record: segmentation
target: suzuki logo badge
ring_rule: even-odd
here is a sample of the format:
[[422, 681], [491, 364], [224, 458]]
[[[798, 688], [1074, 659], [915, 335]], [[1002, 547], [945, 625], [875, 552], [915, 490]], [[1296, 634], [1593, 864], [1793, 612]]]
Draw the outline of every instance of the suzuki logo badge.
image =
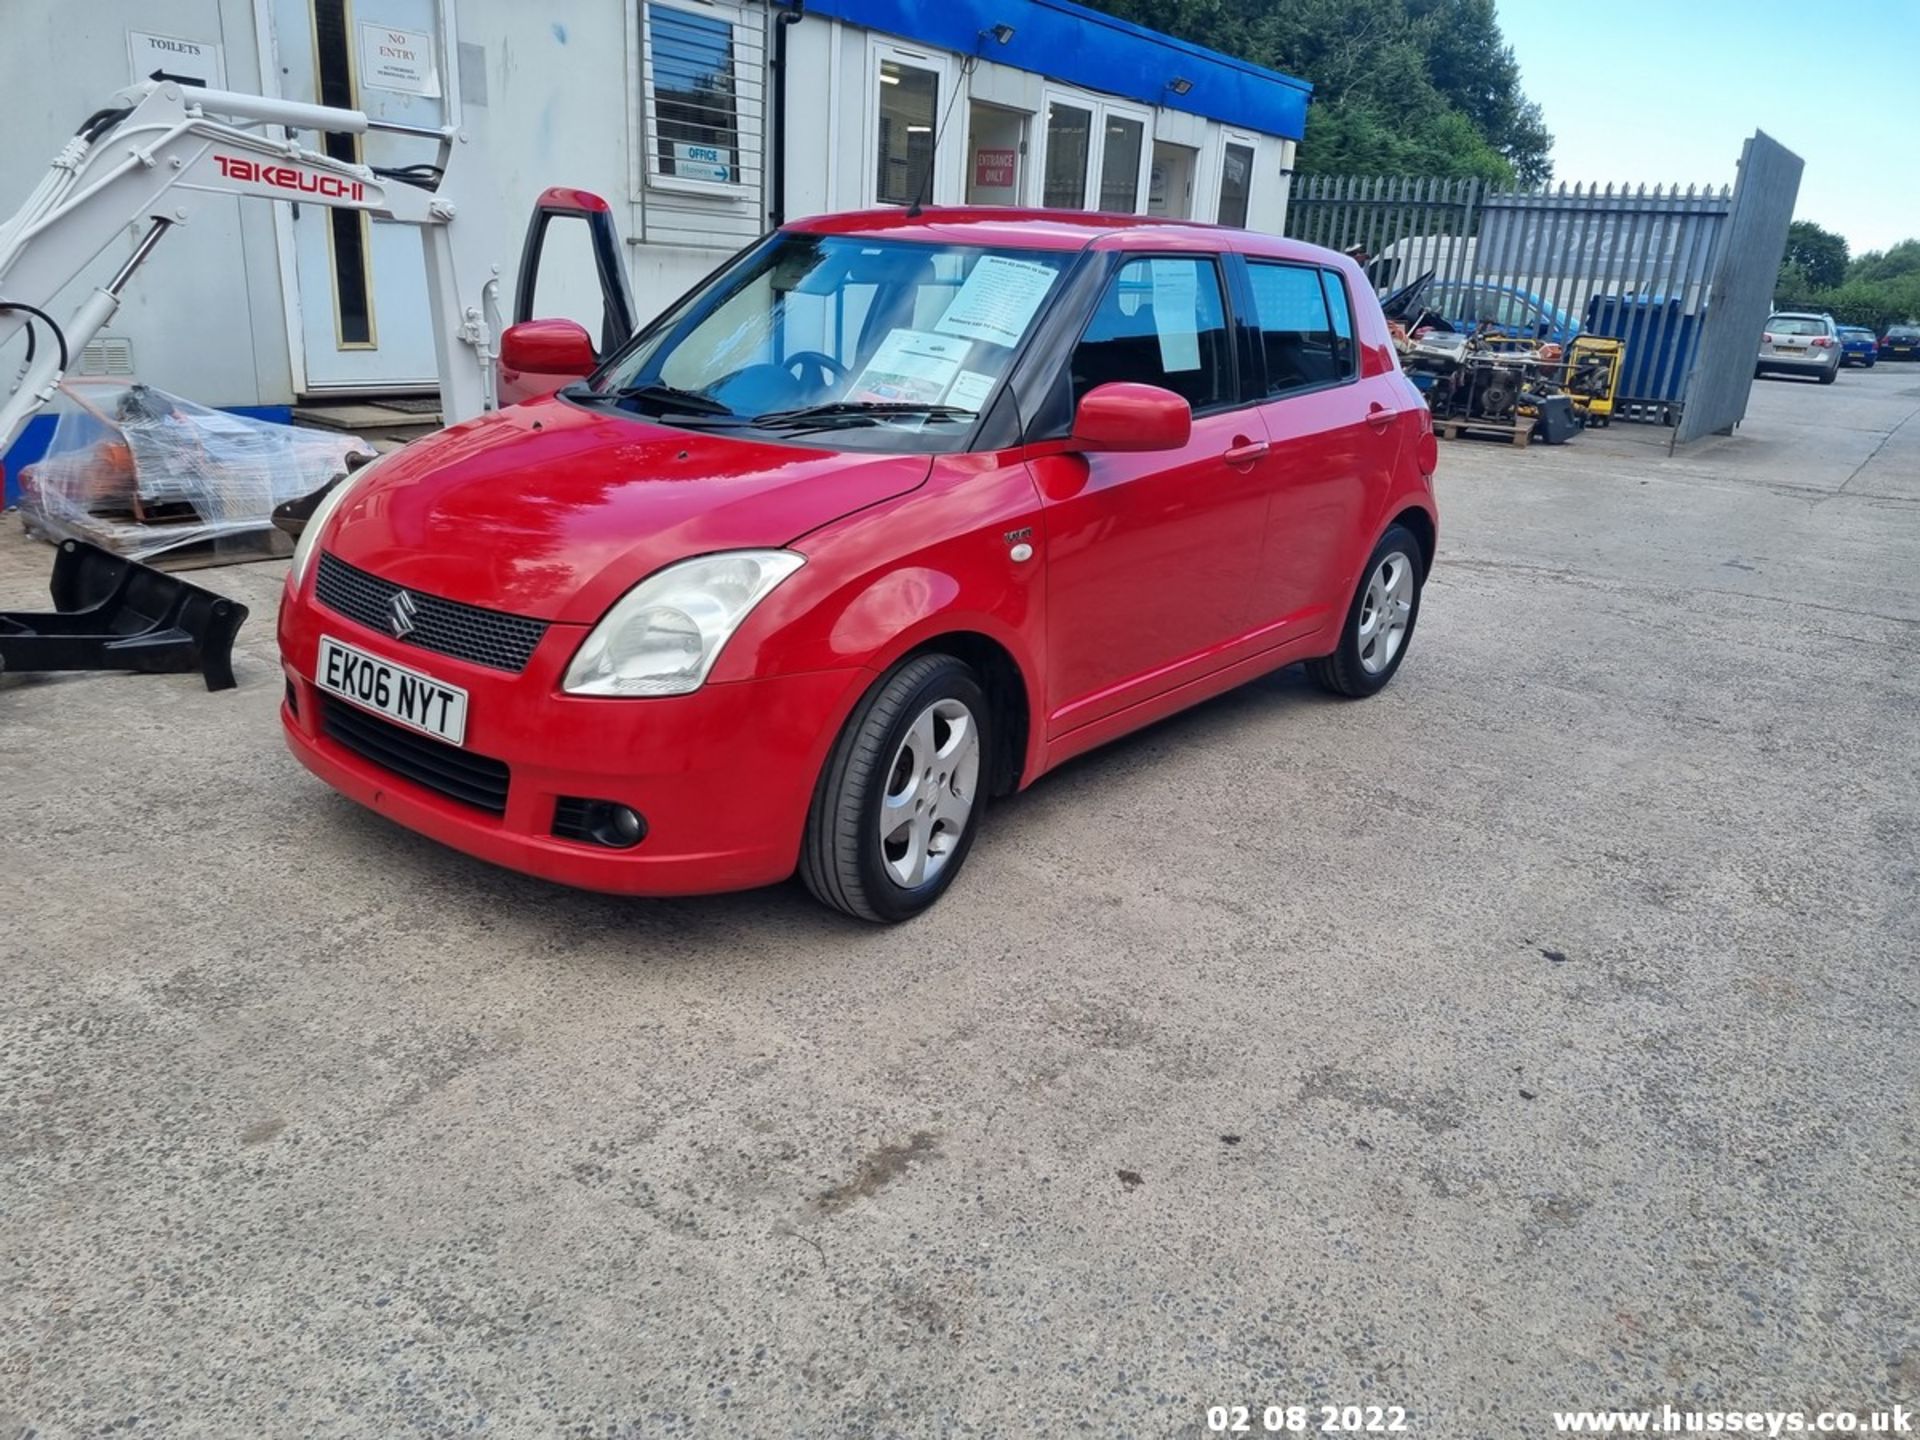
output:
[[406, 590], [398, 590], [389, 602], [389, 627], [396, 638], [404, 638], [415, 628], [417, 613], [414, 597]]

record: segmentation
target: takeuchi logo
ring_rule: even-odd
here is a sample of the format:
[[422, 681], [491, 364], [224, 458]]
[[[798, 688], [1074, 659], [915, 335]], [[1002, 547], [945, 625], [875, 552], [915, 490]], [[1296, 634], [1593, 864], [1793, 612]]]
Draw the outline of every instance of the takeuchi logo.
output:
[[214, 158], [223, 176], [234, 180], [265, 185], [293, 192], [359, 201], [364, 198], [363, 182], [330, 175], [318, 174], [285, 165], [267, 164], [244, 158], [216, 154]]

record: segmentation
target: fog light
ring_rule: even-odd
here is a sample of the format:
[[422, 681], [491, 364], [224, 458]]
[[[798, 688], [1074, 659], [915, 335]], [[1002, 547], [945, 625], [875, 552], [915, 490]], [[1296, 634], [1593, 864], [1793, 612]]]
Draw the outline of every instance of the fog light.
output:
[[646, 838], [648, 832], [644, 817], [631, 807], [617, 802], [576, 797], [559, 797], [556, 804], [552, 832], [557, 837], [618, 849], [632, 848]]
[[591, 827], [594, 838], [603, 844], [616, 848], [626, 848], [636, 844], [645, 836], [645, 826], [639, 814], [627, 805], [603, 803], [594, 807], [595, 813], [592, 818]]

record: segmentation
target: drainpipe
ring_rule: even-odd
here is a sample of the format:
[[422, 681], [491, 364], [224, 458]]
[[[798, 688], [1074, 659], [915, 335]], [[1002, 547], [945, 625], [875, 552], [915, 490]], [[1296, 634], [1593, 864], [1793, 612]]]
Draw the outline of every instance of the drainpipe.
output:
[[787, 108], [788, 30], [803, 18], [805, 0], [775, 0], [780, 12], [776, 15], [772, 66], [773, 72], [773, 111], [775, 118], [773, 134], [769, 218], [771, 228], [777, 228], [784, 223], [786, 216], [786, 172], [785, 139], [788, 121]]

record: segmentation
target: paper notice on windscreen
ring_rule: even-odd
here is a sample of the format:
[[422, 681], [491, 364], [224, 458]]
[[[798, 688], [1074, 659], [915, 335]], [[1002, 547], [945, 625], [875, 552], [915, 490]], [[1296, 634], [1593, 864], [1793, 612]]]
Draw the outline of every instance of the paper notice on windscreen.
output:
[[962, 336], [1012, 349], [1019, 342], [1053, 282], [1056, 271], [1047, 265], [990, 255], [978, 261], [934, 328], [942, 334]]
[[1174, 259], [1151, 259], [1150, 264], [1154, 315], [1163, 369], [1170, 373], [1200, 369], [1197, 303], [1197, 267], [1193, 261]]
[[955, 407], [979, 412], [995, 382], [994, 376], [970, 370], [960, 370], [946, 397], [946, 403]]
[[970, 341], [922, 331], [897, 328], [889, 333], [849, 392], [847, 398], [859, 402], [940, 404], [972, 345]]

